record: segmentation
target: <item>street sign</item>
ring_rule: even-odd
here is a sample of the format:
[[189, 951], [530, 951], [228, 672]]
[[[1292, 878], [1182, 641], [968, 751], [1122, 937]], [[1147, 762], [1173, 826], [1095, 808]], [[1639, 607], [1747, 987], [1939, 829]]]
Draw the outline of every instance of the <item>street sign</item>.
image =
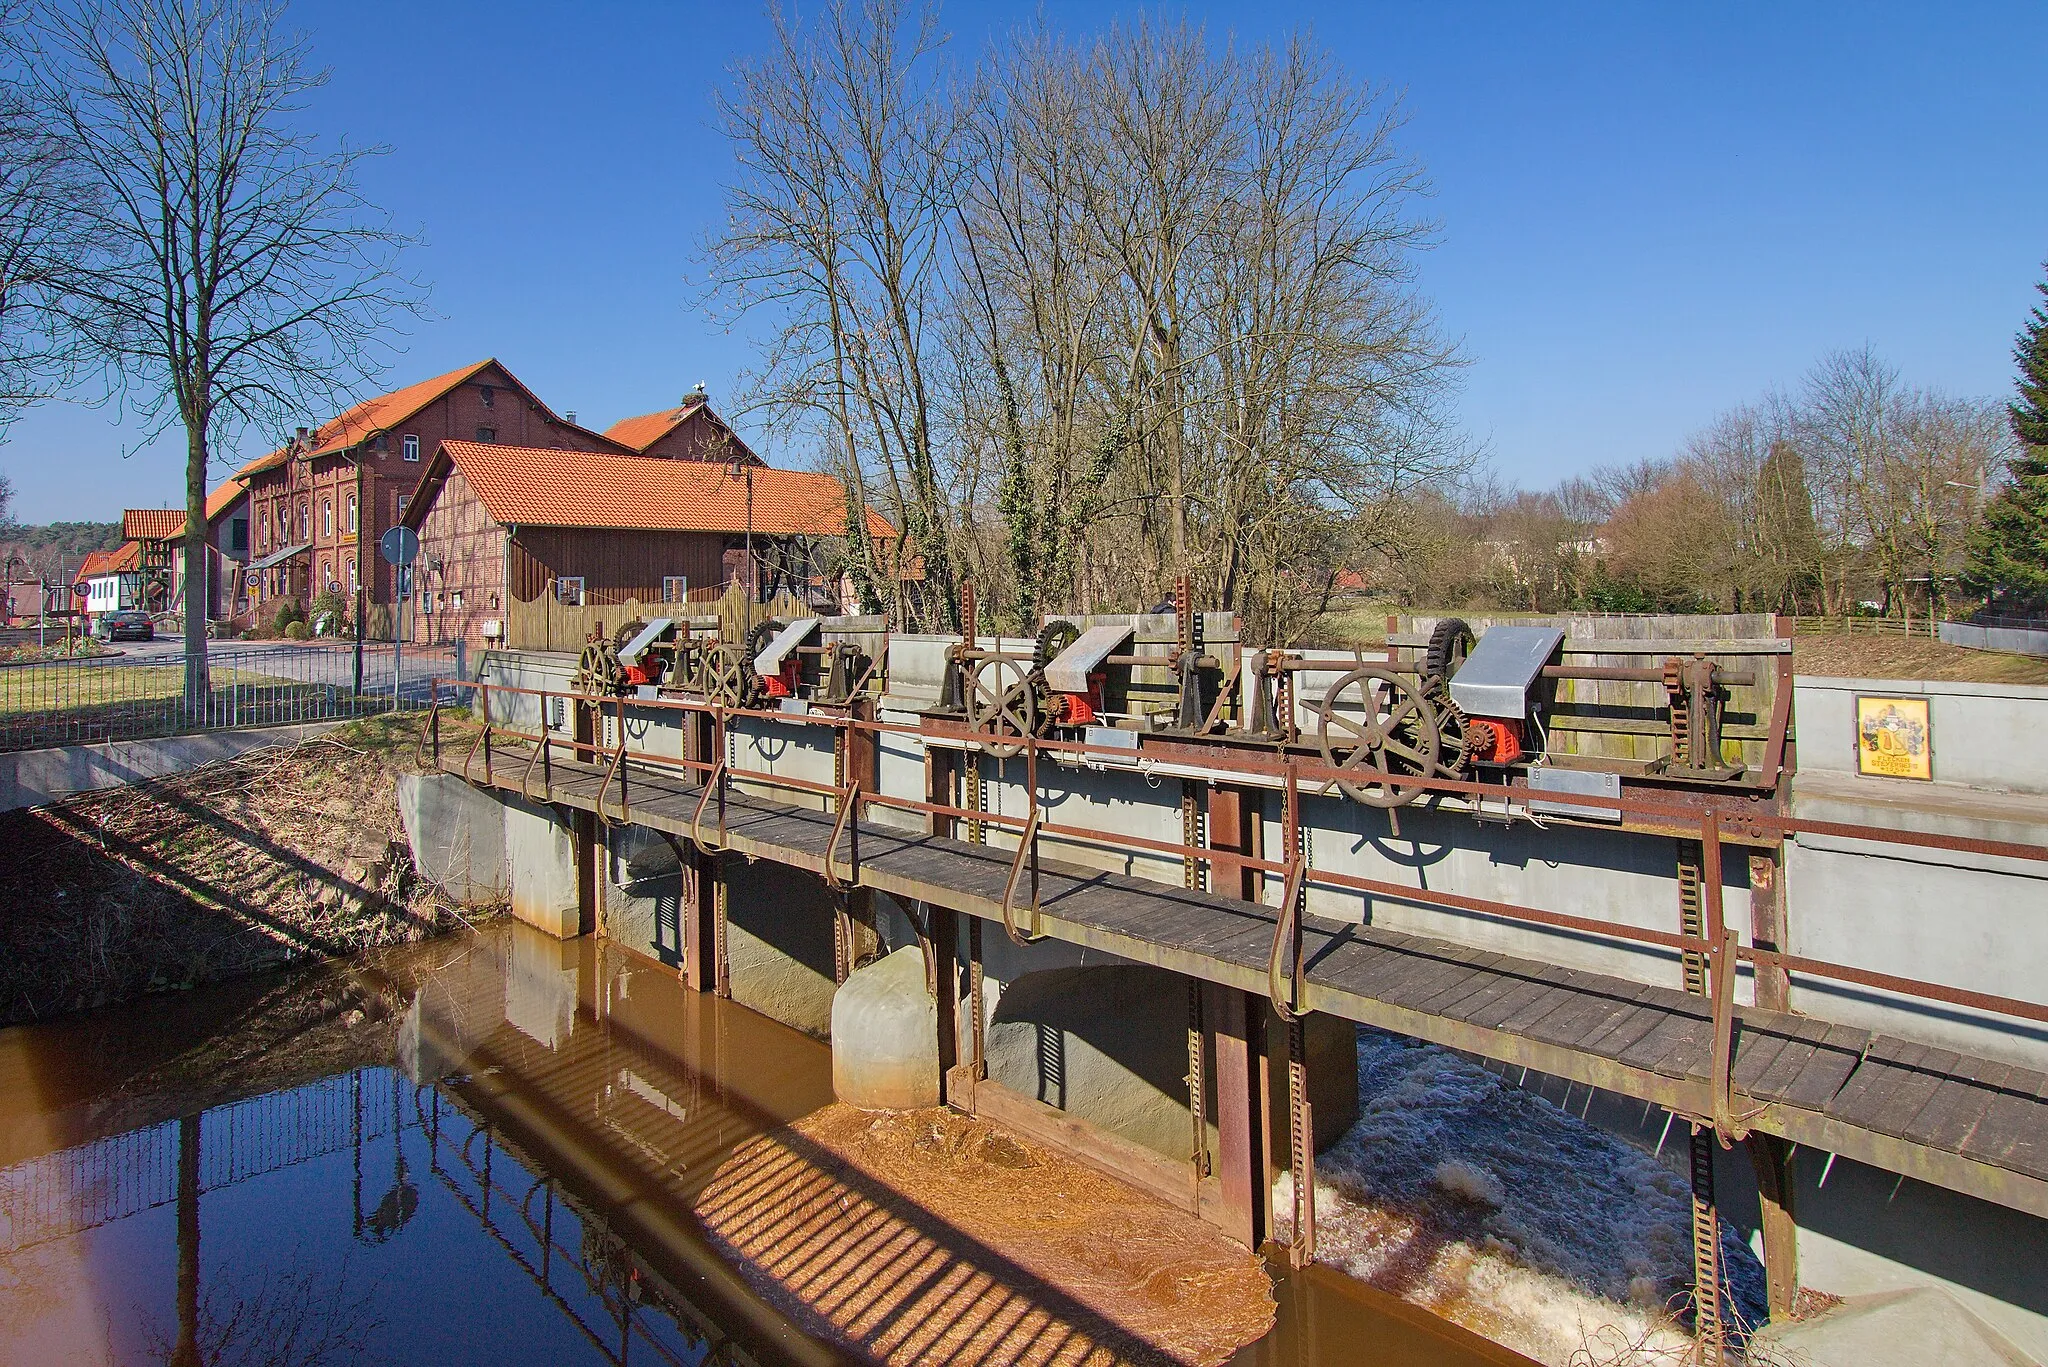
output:
[[408, 566], [416, 559], [420, 546], [419, 537], [412, 529], [400, 526], [388, 529], [380, 539], [380, 550], [384, 559], [395, 566]]

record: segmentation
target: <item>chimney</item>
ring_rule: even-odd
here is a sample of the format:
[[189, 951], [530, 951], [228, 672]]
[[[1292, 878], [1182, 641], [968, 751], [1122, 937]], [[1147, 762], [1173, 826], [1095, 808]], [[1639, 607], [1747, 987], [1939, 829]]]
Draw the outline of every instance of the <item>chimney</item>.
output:
[[577, 425], [577, 416], [574, 410], [569, 410], [564, 413], [564, 417], [566, 422], [571, 425]]

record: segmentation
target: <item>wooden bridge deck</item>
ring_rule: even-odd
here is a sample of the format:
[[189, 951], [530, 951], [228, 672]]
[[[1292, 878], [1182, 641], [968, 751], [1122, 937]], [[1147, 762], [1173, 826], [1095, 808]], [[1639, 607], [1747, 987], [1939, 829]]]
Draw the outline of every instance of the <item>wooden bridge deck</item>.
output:
[[[1304, 927], [1307, 1008], [1635, 1097], [1690, 1115], [1711, 1115], [1713, 1033], [1709, 1003], [1683, 992], [1383, 929], [1309, 919]], [[1752, 1128], [2048, 1217], [2048, 1074], [1794, 1014], [1738, 1006], [1732, 1105]], [[1043, 859], [1040, 868], [1040, 929], [1048, 935], [1263, 996], [1276, 913], [1264, 905]], [[1014, 851], [862, 821], [857, 834], [859, 885], [997, 921]], [[735, 791], [728, 798], [724, 842], [730, 850], [823, 874], [835, 817]], [[628, 782], [630, 823], [687, 837], [701, 789], [680, 772], [633, 765]], [[593, 812], [602, 769], [553, 758], [545, 800]], [[517, 793], [529, 751], [499, 746], [491, 785]], [[851, 837], [843, 833], [835, 862], [845, 876]], [[536, 766], [527, 797], [540, 799], [544, 784]], [[617, 782], [606, 793], [606, 810], [617, 819]], [[717, 828], [715, 803], [704, 813], [707, 837]], [[443, 768], [461, 775], [460, 759], [449, 753]], [[483, 783], [480, 764], [466, 778]]]

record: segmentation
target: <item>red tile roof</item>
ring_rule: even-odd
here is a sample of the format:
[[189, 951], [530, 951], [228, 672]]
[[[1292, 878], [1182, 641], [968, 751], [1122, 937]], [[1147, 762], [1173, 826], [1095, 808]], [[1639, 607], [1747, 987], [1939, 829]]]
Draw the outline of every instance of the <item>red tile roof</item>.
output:
[[114, 550], [94, 550], [89, 553], [74, 577], [73, 584], [85, 582], [94, 577], [135, 570], [140, 566], [140, 544], [131, 540]]
[[181, 509], [130, 509], [123, 512], [122, 535], [129, 540], [167, 540], [181, 536], [185, 523], [185, 512]]
[[635, 450], [643, 452], [686, 420], [705, 401], [698, 399], [676, 407], [620, 420], [605, 430], [603, 435]]
[[[439, 450], [460, 471], [496, 523], [639, 530], [742, 532], [747, 528], [747, 480], [731, 478], [723, 464], [631, 455], [554, 450], [446, 440]], [[752, 530], [765, 535], [843, 536], [845, 529], [845, 490], [839, 481], [829, 475], [752, 466]], [[893, 539], [896, 530], [873, 509], [868, 510], [870, 535]], [[425, 514], [426, 500], [416, 499], [406, 521], [415, 527]]]
[[[338, 452], [358, 444], [374, 432], [398, 425], [494, 363], [490, 358], [356, 404], [314, 431], [308, 453], [315, 456]], [[282, 465], [291, 453], [287, 446], [248, 464], [239, 473], [250, 474]]]
[[[179, 540], [184, 536], [186, 520], [183, 509], [129, 509], [123, 513], [123, 536], [135, 540]], [[211, 523], [247, 492], [243, 479], [250, 467], [245, 467], [209, 493], [204, 510], [206, 520]]]

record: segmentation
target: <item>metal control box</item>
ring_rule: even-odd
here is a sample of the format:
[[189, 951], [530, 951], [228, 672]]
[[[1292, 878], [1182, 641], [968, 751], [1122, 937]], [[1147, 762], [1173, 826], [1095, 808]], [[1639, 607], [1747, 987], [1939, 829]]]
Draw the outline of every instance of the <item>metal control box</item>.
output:
[[[1533, 790], [1586, 796], [1619, 798], [1621, 794], [1621, 775], [1613, 772], [1565, 769], [1545, 765], [1530, 769], [1528, 776], [1529, 787]], [[1619, 808], [1543, 800], [1532, 796], [1527, 807], [1532, 813], [1619, 823], [1623, 815]]]
[[1449, 684], [1452, 701], [1468, 715], [1487, 718], [1522, 720], [1529, 712], [1528, 698], [1545, 665], [1556, 657], [1564, 639], [1564, 630], [1555, 627], [1498, 625], [1487, 628]]

